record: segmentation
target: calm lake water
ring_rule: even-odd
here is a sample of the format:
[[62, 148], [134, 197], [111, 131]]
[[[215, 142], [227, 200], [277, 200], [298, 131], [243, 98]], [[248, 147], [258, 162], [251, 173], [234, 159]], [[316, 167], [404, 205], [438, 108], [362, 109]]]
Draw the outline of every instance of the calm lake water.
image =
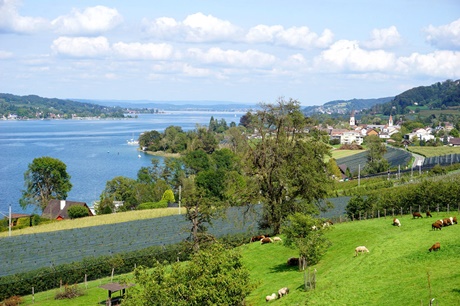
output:
[[186, 111], [157, 114], [142, 114], [136, 119], [108, 120], [40, 120], [18, 121], [0, 121], [0, 212], [8, 215], [8, 207], [11, 203], [13, 213], [34, 213], [33, 206], [23, 210], [18, 203], [24, 186], [24, 172], [35, 157], [49, 156], [63, 161], [67, 166], [67, 171], [70, 175], [73, 187], [68, 196], [68, 200], [85, 202], [90, 206], [99, 196], [105, 187], [105, 183], [117, 176], [136, 178], [138, 170], [144, 166], [151, 166], [151, 158], [157, 158], [138, 151], [136, 146], [128, 145], [127, 141], [133, 138], [137, 139], [140, 133], [152, 130], [163, 132], [165, 128], [171, 125], [180, 126], [185, 130], [193, 130], [197, 124], [208, 125], [212, 115], [215, 119], [225, 119], [228, 125], [232, 122], [239, 123], [240, 117], [245, 113], [219, 112], [192, 112]]

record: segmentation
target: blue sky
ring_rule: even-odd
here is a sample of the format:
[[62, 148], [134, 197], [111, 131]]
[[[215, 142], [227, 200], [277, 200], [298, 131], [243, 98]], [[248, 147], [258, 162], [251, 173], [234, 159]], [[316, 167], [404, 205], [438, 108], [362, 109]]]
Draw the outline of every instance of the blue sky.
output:
[[270, 0], [234, 1], [177, 0], [161, 1], [22, 0], [0, 0], [0, 92], [20, 95], [35, 94], [46, 97], [91, 99], [150, 100], [154, 101], [183, 100], [189, 101], [214, 100], [255, 103], [275, 101], [278, 97], [295, 98], [305, 105], [320, 105], [332, 100], [359, 98], [378, 98], [396, 95], [408, 89], [450, 79], [460, 79], [460, 0], [406, 0], [378, 1], [370, 0], [274, 1]]

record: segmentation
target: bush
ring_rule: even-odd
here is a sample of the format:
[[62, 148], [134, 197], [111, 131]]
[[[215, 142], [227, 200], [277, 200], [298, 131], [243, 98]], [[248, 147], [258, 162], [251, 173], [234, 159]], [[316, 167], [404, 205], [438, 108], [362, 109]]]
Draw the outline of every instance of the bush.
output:
[[64, 291], [60, 291], [63, 289], [59, 289], [59, 290], [55, 295], [55, 299], [57, 300], [66, 299], [70, 299], [78, 297], [83, 295], [84, 294], [82, 289], [77, 286], [79, 285], [76, 284], [72, 286], [70, 286], [66, 284], [64, 287]]
[[68, 214], [71, 219], [81, 218], [84, 217], [89, 216], [89, 212], [87, 208], [83, 206], [79, 206], [75, 205], [76, 206], [70, 206], [72, 207], [68, 208]]
[[21, 304], [22, 302], [22, 298], [19, 296], [13, 296], [9, 298], [3, 301], [4, 302], [0, 305], [9, 306], [17, 306]]
[[140, 210], [148, 209], [163, 208], [167, 208], [168, 206], [168, 201], [166, 200], [162, 200], [158, 202], [148, 202], [138, 205], [137, 209]]

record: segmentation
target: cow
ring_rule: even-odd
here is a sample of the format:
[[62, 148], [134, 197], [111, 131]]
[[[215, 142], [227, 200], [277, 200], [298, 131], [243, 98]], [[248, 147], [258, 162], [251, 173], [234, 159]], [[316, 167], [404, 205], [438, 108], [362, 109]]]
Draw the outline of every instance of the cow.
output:
[[280, 298], [289, 293], [289, 289], [288, 287], [284, 287], [278, 290], [278, 298]]
[[431, 211], [426, 211], [426, 217], [432, 217], [431, 213], [429, 212]]
[[273, 239], [269, 238], [270, 237], [266, 237], [264, 238], [263, 238], [260, 240], [261, 244], [272, 243], [273, 243]]
[[292, 257], [288, 259], [287, 264], [289, 266], [298, 266], [299, 264], [299, 258], [293, 257]]
[[434, 251], [440, 250], [440, 244], [441, 243], [437, 242], [429, 249], [429, 252]]
[[393, 224], [391, 225], [400, 227], [401, 225], [401, 224], [399, 220], [400, 219], [395, 218], [394, 217]]
[[432, 224], [432, 230], [436, 230], [437, 229], [442, 230], [442, 225], [438, 222], [436, 222]]
[[418, 212], [413, 212], [412, 216], [413, 214], [413, 218], [423, 218], [421, 214]]
[[259, 241], [264, 238], [266, 237], [263, 235], [255, 235], [257, 236], [253, 236], [251, 239], [251, 242]]

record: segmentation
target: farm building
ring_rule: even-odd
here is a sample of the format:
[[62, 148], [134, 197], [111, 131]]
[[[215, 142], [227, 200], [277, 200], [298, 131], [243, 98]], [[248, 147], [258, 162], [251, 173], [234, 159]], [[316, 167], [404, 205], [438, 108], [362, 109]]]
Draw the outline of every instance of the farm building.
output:
[[53, 199], [48, 204], [42, 213], [42, 217], [52, 219], [58, 220], [69, 219], [68, 210], [71, 206], [81, 206], [85, 207], [88, 211], [88, 216], [93, 216], [92, 212], [85, 202], [81, 202], [69, 201], [65, 200], [61, 200]]

